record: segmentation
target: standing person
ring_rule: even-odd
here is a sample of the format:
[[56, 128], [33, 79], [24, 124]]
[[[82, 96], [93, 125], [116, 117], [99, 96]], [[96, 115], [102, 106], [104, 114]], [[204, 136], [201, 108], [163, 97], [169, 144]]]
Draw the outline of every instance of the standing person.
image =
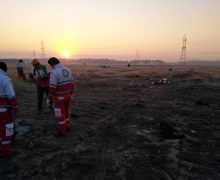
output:
[[70, 128], [70, 118], [71, 110], [70, 105], [73, 92], [73, 77], [72, 73], [70, 69], [63, 66], [57, 58], [53, 57], [52, 57], [48, 60], [48, 64], [52, 67], [52, 71], [50, 77], [49, 94], [53, 97], [54, 101], [54, 105], [55, 117], [58, 121], [58, 128], [57, 128], [59, 137], [60, 136], [65, 136], [67, 132]]
[[0, 156], [10, 154], [12, 150], [11, 144], [13, 133], [13, 121], [12, 116], [16, 113], [18, 112], [18, 106], [13, 87], [11, 80], [6, 74], [7, 70], [7, 66], [4, 62], [0, 62]]
[[[44, 92], [46, 95], [48, 99], [49, 85], [49, 71], [46, 67], [46, 66], [41, 65], [38, 59], [33, 59], [32, 62], [33, 68], [30, 74], [29, 75], [30, 80], [36, 84], [37, 88], [37, 94], [38, 110], [38, 114], [41, 114], [43, 109], [43, 100]], [[52, 101], [50, 101], [50, 108], [52, 108]]]
[[16, 65], [17, 69], [18, 77], [24, 80], [24, 82], [26, 78], [23, 70], [24, 68], [24, 64], [23, 60], [19, 60]]

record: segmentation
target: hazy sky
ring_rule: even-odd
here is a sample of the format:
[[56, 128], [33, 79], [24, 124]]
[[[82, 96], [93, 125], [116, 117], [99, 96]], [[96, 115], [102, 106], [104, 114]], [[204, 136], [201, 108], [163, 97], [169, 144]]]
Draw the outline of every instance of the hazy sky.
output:
[[187, 38], [187, 59], [220, 60], [220, 0], [0, 0], [0, 23], [1, 27], [0, 34], [0, 58], [5, 58], [14, 57], [21, 58], [25, 57], [32, 58], [34, 49], [37, 57], [41, 57], [41, 42], [43, 39], [46, 57], [53, 56], [63, 57], [66, 49], [66, 55], [70, 58], [89, 57], [98, 58], [135, 59], [137, 48], [140, 59], [179, 60], [182, 46], [183, 35], [186, 34]]

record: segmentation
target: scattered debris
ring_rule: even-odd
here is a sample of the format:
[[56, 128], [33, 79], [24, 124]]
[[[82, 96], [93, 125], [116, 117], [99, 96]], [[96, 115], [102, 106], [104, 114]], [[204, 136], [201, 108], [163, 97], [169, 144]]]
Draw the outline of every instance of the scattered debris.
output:
[[136, 82], [132, 81], [129, 83], [129, 86], [134, 86], [135, 84], [134, 83]]
[[[18, 135], [13, 142], [13, 150], [19, 153], [13, 157], [13, 163], [16, 168], [8, 175], [1, 173], [2, 165], [0, 169], [0, 179], [75, 179], [116, 179], [120, 180], [127, 179], [202, 179], [220, 179], [219, 167], [220, 159], [220, 148], [219, 144], [220, 134], [219, 117], [220, 113], [219, 106], [220, 99], [219, 92], [219, 81], [220, 73], [218, 69], [211, 69], [214, 74], [212, 79], [194, 72], [202, 72], [195, 66], [196, 71], [188, 72], [189, 66], [173, 67], [172, 73], [167, 71], [168, 66], [136, 66], [128, 69], [126, 62], [126, 66], [109, 67], [107, 72], [102, 68], [87, 67], [87, 79], [83, 81], [79, 80], [75, 82], [79, 95], [73, 100], [71, 124], [71, 128], [66, 137], [57, 137], [53, 135], [56, 130], [57, 123], [54, 119], [54, 114], [44, 114], [40, 117], [33, 114], [36, 110], [36, 102], [32, 95], [37, 92], [33, 84], [26, 83], [24, 87], [16, 88], [18, 101], [21, 106], [21, 110], [17, 118], [29, 120], [18, 122], [14, 125]], [[175, 80], [175, 74], [185, 74], [182, 79]], [[74, 66], [76, 74], [79, 79], [81, 71]]]
[[14, 131], [15, 135], [22, 135], [30, 131], [31, 129], [31, 125], [23, 120], [19, 121], [14, 123]]
[[166, 78], [164, 78], [162, 79], [157, 80], [153, 80], [151, 79], [150, 81], [152, 85], [156, 85], [169, 84], [172, 82]]

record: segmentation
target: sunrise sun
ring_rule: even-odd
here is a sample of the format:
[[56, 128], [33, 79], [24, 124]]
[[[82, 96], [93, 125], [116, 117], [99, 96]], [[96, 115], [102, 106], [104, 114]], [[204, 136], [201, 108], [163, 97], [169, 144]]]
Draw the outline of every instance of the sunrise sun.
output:
[[64, 50], [63, 53], [64, 58], [68, 58], [70, 54], [68, 50]]

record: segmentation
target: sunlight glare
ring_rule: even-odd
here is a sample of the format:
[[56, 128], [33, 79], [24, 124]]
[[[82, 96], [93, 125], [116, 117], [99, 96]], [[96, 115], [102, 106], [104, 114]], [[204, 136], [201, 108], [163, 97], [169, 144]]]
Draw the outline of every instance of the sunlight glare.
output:
[[70, 54], [68, 50], [64, 50], [63, 52], [64, 58], [68, 58]]

